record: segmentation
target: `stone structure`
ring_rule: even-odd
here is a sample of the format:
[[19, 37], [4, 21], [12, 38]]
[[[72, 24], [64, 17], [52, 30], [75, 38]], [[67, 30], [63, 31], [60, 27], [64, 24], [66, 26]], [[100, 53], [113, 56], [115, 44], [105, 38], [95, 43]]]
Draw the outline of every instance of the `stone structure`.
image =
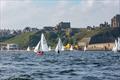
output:
[[120, 14], [119, 14], [115, 16], [111, 19], [111, 26], [114, 27], [120, 27]]
[[97, 43], [95, 44], [91, 44], [87, 46], [87, 50], [110, 50], [110, 52], [115, 44], [113, 43]]
[[88, 45], [91, 39], [89, 36], [88, 38], [84, 38], [80, 41], [78, 42], [78, 46], [80, 46], [83, 50], [84, 47]]
[[67, 29], [71, 27], [70, 24], [70, 22], [60, 22], [59, 24], [55, 26], [57, 30], [62, 30]]

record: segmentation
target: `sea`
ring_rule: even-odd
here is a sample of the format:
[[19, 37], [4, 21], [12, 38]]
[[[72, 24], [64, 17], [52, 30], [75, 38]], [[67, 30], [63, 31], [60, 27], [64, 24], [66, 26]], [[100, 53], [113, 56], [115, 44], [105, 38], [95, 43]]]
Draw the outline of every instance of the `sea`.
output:
[[87, 52], [81, 51], [67, 51], [61, 52], [58, 54], [54, 52], [45, 52], [44, 55], [38, 55], [35, 53], [31, 51], [27, 52], [28, 51], [0, 51], [0, 80], [120, 80], [120, 53], [114, 53], [111, 51], [85, 51]]

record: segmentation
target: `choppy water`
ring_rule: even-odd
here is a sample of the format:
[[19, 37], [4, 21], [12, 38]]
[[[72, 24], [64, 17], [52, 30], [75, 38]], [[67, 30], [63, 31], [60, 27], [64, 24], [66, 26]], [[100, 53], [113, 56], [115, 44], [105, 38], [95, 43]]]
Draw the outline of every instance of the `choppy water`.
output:
[[2, 51], [1, 53], [0, 51], [0, 80], [120, 80], [120, 53], [105, 52], [101, 51], [102, 52], [97, 51], [89, 52], [91, 51], [85, 52], [80, 51], [68, 52], [63, 52], [60, 54], [56, 54], [53, 52], [46, 53], [45, 55], [41, 56], [39, 56], [32, 52], [6, 52]]

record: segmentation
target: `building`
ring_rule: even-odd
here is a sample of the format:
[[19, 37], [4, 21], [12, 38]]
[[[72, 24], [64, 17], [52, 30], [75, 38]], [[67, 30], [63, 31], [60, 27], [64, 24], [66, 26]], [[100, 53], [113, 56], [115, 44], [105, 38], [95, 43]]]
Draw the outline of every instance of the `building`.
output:
[[34, 32], [38, 32], [40, 30], [36, 28], [31, 28], [31, 31]]
[[90, 26], [87, 26], [87, 30], [92, 30], [94, 29]]
[[71, 31], [74, 32], [80, 32], [80, 28], [71, 28]]
[[25, 27], [23, 30], [23, 32], [38, 32], [39, 30], [40, 29], [28, 27]]
[[7, 44], [7, 48], [6, 46], [7, 50], [18, 50], [19, 48], [18, 44]]
[[0, 41], [0, 50], [7, 50], [6, 46], [8, 45], [5, 43], [1, 43]]
[[0, 37], [7, 37], [11, 36], [11, 34], [10, 30], [6, 29], [2, 29], [4, 30], [0, 30]]
[[59, 24], [55, 26], [57, 30], [63, 30], [67, 29], [71, 27], [70, 22], [60, 22]]
[[120, 14], [119, 14], [115, 16], [111, 19], [111, 26], [114, 27], [120, 27]]
[[110, 23], [109, 25], [108, 22], [103, 22], [105, 23], [101, 23], [99, 26], [100, 28], [109, 27], [110, 27]]
[[44, 29], [46, 31], [53, 31], [54, 29], [54, 27], [50, 26], [45, 26]]

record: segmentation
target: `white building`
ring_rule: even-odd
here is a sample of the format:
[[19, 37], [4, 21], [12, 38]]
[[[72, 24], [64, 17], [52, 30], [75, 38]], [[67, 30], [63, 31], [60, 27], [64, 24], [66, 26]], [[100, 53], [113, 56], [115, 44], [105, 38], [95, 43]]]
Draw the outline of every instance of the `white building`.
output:
[[18, 44], [7, 44], [7, 50], [18, 50], [19, 48]]

